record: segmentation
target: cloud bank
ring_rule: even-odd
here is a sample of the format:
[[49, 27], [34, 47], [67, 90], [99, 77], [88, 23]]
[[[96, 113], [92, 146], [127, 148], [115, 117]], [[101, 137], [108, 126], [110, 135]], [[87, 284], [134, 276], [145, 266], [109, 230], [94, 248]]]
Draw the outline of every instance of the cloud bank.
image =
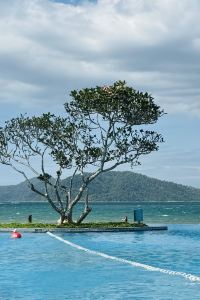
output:
[[20, 107], [32, 106], [37, 107], [55, 107], [55, 105], [64, 103], [70, 90], [100, 84], [109, 84], [118, 79], [125, 80], [137, 89], [150, 92], [158, 103], [169, 112], [195, 114], [200, 116], [200, 65], [199, 61], [200, 51], [200, 28], [198, 24], [200, 17], [200, 2], [196, 0], [184, 0], [180, 1], [168, 0], [100, 0], [96, 2], [83, 1], [75, 5], [47, 0], [9, 0], [0, 2], [0, 104], [14, 104]]

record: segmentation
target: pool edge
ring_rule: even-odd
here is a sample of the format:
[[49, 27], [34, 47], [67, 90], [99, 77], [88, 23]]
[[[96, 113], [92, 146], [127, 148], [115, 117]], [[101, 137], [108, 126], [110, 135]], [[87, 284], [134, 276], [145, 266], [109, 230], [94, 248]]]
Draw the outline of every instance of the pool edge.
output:
[[[45, 233], [49, 231], [52, 232], [78, 233], [93, 232], [126, 232], [143, 231], [168, 230], [168, 226], [149, 226], [145, 227], [137, 227], [133, 228], [129, 227], [125, 228], [124, 227], [112, 228], [79, 228], [81, 229], [75, 228], [17, 228], [18, 231], [32, 233]], [[10, 228], [0, 228], [0, 233], [6, 232], [10, 232], [13, 230]]]

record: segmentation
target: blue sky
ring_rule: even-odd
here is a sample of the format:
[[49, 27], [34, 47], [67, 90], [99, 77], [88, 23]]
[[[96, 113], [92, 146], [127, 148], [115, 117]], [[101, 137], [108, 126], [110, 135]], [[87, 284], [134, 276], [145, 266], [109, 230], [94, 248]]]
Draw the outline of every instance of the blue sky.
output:
[[[152, 177], [194, 186], [200, 188], [200, 143], [199, 139], [200, 121], [200, 29], [198, 25], [200, 17], [200, 2], [196, 0], [184, 0], [180, 1], [168, 0], [122, 0], [74, 1], [32, 0], [8, 0], [0, 2], [0, 126], [6, 120], [26, 112], [30, 115], [39, 114], [46, 111], [50, 111], [59, 114], [63, 113], [63, 104], [68, 98], [69, 91], [73, 89], [93, 86], [103, 84], [110, 84], [119, 79], [126, 80], [128, 84], [142, 91], [148, 91], [159, 105], [164, 108], [167, 114], [161, 118], [155, 128], [163, 134], [165, 141], [159, 151], [142, 159], [142, 166], [136, 168], [135, 171]], [[0, 166], [0, 185], [14, 184], [24, 180], [8, 168]], [[123, 171], [128, 168], [122, 167]]]

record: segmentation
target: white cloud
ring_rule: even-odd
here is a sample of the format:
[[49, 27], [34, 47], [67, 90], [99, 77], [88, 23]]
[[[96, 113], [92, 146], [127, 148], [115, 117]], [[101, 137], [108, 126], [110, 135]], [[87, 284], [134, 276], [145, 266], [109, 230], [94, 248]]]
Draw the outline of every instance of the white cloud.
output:
[[[141, 159], [142, 165], [135, 168], [134, 171], [141, 173], [148, 176], [163, 180], [165, 180], [182, 184], [189, 185], [200, 188], [200, 168], [198, 164], [200, 157], [199, 153], [200, 149], [198, 148], [193, 148], [189, 146], [184, 148], [182, 147], [170, 148], [166, 146], [168, 145], [163, 145], [159, 151], [143, 157]], [[126, 170], [122, 167], [121, 169]]]
[[50, 107], [65, 101], [69, 90], [99, 84], [110, 83], [118, 79], [124, 79], [130, 84], [139, 89], [149, 91], [162, 106], [168, 111], [175, 112], [200, 114], [199, 84], [200, 70], [199, 58], [200, 46], [200, 28], [198, 24], [200, 17], [200, 2], [196, 0], [184, 0], [180, 1], [168, 0], [100, 0], [95, 3], [85, 2], [76, 6], [59, 3], [48, 0], [9, 0], [0, 2], [0, 66], [1, 70], [0, 81], [0, 103], [15, 103], [24, 107], [30, 102], [37, 106]]

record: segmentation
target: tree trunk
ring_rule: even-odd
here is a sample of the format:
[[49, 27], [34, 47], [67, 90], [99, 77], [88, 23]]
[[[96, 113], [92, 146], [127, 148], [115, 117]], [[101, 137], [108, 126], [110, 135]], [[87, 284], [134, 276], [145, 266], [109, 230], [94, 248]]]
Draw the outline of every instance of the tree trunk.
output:
[[58, 221], [58, 225], [71, 224], [73, 224], [74, 223], [72, 217], [72, 208], [68, 210], [67, 213], [65, 213], [61, 214], [61, 215]]
[[82, 224], [81, 223], [87, 216], [91, 211], [92, 209], [89, 207], [87, 207], [82, 214], [81, 214], [76, 223], [78, 225]]

